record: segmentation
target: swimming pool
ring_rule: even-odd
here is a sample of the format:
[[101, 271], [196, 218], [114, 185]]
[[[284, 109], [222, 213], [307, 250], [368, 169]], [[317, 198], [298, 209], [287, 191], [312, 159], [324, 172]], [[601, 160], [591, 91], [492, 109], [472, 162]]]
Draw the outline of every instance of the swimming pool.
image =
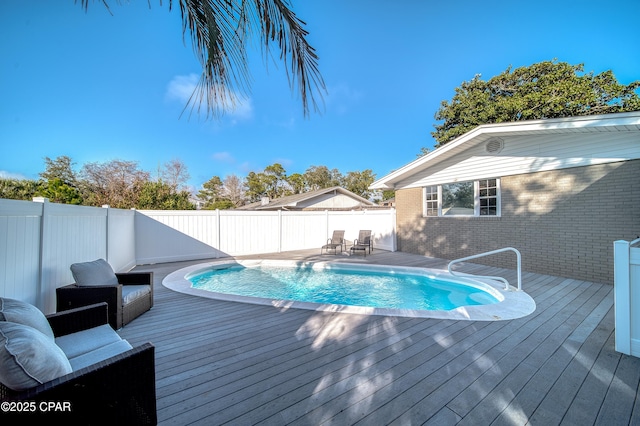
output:
[[[312, 263], [256, 259], [256, 260], [211, 262], [195, 265], [175, 271], [163, 280], [163, 285], [176, 291], [216, 299], [248, 303], [265, 304], [287, 309], [295, 308], [377, 315], [484, 320], [512, 319], [527, 315], [535, 310], [535, 302], [522, 291], [505, 291], [502, 285], [482, 280], [453, 276], [444, 271], [423, 268], [324, 262]], [[396, 292], [388, 291], [389, 282], [400, 289]], [[341, 284], [348, 281], [350, 285], [346, 287]], [[426, 292], [430, 294], [436, 297], [425, 297]]]

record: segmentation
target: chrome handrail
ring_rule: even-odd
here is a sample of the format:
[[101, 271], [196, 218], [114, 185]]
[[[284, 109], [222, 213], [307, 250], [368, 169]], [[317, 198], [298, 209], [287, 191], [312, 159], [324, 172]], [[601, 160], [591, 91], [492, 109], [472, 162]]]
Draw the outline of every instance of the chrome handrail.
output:
[[505, 290], [509, 290], [509, 281], [502, 277], [490, 276], [485, 276], [472, 274], [468, 274], [460, 272], [457, 273], [451, 270], [451, 266], [456, 263], [478, 258], [507, 251], [512, 251], [516, 253], [517, 261], [517, 290], [522, 291], [521, 278], [521, 254], [517, 249], [510, 247], [499, 249], [466, 257], [453, 260], [448, 264], [448, 272], [453, 275], [464, 276], [474, 276], [480, 278], [486, 278], [500, 281], [505, 283]]

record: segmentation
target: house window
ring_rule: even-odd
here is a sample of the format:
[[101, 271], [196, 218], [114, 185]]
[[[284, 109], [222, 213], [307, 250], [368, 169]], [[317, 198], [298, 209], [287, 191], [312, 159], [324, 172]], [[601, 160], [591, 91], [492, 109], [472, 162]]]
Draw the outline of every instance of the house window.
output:
[[438, 216], [438, 186], [432, 186], [425, 188], [425, 201], [426, 201], [424, 214], [427, 216]]
[[500, 196], [499, 179], [483, 179], [476, 181], [471, 181], [459, 182], [427, 187], [424, 190], [424, 216], [500, 216]]
[[483, 215], [496, 216], [498, 213], [498, 192], [497, 179], [485, 179], [478, 181], [479, 192], [478, 196], [479, 200], [479, 213], [482, 217]]
[[442, 207], [441, 211], [443, 216], [474, 216], [474, 183], [470, 181], [442, 185]]

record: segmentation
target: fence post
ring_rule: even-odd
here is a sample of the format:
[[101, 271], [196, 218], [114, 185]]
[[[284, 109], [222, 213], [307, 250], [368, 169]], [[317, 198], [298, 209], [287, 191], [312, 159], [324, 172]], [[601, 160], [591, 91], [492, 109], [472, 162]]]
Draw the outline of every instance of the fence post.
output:
[[40, 226], [39, 247], [39, 252], [38, 279], [36, 291], [37, 296], [37, 304], [42, 310], [46, 312], [46, 301], [43, 292], [45, 275], [44, 274], [45, 254], [44, 250], [45, 244], [44, 245], [45, 229], [48, 225], [49, 220], [48, 217], [49, 213], [47, 207], [50, 199], [43, 197], [34, 197], [32, 201], [42, 203]]
[[395, 208], [391, 208], [390, 210], [391, 228], [391, 251], [396, 253], [397, 249], [396, 225], [396, 212]]
[[615, 323], [615, 350], [625, 354], [630, 355], [631, 349], [631, 312], [630, 301], [631, 297], [630, 286], [630, 261], [629, 250], [630, 246], [628, 242], [623, 240], [614, 241], [614, 301]]
[[283, 237], [282, 218], [282, 210], [278, 210], [278, 253], [282, 252], [282, 241]]
[[325, 210], [325, 234], [324, 241], [328, 241], [327, 240], [329, 237], [329, 231], [330, 233], [329, 226], [329, 211], [327, 210]]
[[221, 229], [222, 231], [221, 222], [221, 214], [219, 209], [216, 209], [216, 222], [217, 220], [216, 228], [217, 238], [216, 257], [220, 258], [220, 253], [222, 252], [221, 245]]
[[107, 209], [107, 213], [105, 219], [105, 250], [107, 263], [111, 260], [110, 257], [109, 246], [110, 248], [110, 239], [111, 237], [109, 232], [111, 216], [110, 218], [110, 205], [106, 204], [105, 204], [101, 206], [103, 209]]

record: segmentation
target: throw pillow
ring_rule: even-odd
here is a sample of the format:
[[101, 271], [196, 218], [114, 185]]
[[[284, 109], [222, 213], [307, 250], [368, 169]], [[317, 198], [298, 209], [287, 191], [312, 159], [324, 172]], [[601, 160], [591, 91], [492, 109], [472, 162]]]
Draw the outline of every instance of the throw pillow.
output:
[[7, 321], [26, 325], [34, 328], [42, 333], [51, 339], [54, 339], [54, 334], [48, 321], [43, 313], [39, 309], [32, 305], [22, 301], [14, 299], [0, 297], [0, 321]]
[[71, 271], [77, 285], [80, 286], [113, 285], [117, 285], [118, 283], [117, 277], [110, 264], [103, 259], [99, 259], [89, 262], [75, 263], [70, 266]]
[[34, 328], [21, 324], [9, 322], [0, 322], [0, 381], [9, 388], [18, 391], [25, 390], [47, 382], [72, 372], [70, 363], [60, 348], [49, 338]]

